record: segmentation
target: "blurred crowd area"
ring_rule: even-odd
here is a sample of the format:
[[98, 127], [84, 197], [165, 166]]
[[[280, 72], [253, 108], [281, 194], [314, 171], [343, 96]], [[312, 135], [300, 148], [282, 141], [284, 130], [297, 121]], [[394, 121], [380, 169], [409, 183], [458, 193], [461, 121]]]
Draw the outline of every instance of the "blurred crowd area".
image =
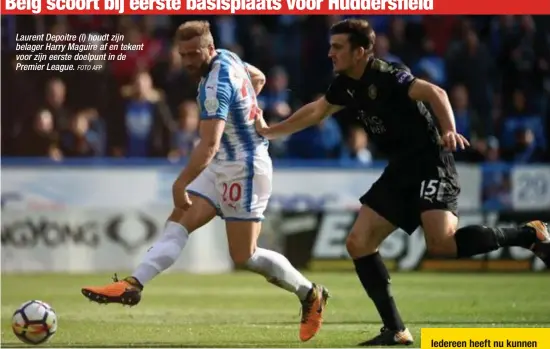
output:
[[[176, 160], [186, 157], [197, 142], [199, 118], [196, 102], [196, 84], [182, 71], [180, 58], [173, 41], [175, 29], [184, 21], [197, 18], [185, 16], [2, 16], [2, 156], [40, 156], [58, 159], [73, 157], [162, 157]], [[434, 82], [447, 90], [455, 113], [458, 131], [472, 141], [472, 149], [457, 154], [458, 161], [530, 163], [549, 161], [550, 75], [550, 18], [546, 16], [366, 16], [377, 32], [375, 56], [407, 64], [417, 76]], [[328, 28], [342, 16], [200, 16], [211, 22], [217, 48], [228, 48], [267, 73], [267, 85], [259, 97], [260, 105], [270, 123], [284, 119], [300, 106], [316, 98], [325, 91], [332, 76], [332, 63], [327, 57], [329, 45]], [[122, 33], [126, 43], [144, 44], [143, 51], [127, 51], [125, 61], [91, 62], [103, 68], [95, 71], [54, 72], [16, 71], [15, 34], [48, 33]], [[271, 150], [274, 158], [297, 159], [342, 159], [367, 164], [381, 157], [361, 127], [355, 123], [356, 118], [344, 111], [319, 125], [272, 143]], [[489, 182], [502, 183], [502, 172], [497, 172]]]

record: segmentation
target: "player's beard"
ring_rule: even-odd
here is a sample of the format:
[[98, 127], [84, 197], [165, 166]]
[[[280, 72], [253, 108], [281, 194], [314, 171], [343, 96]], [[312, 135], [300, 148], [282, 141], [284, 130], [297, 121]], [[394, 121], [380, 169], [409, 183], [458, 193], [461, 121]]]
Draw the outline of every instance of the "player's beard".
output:
[[201, 66], [199, 70], [200, 71], [200, 75], [202, 76], [204, 75], [208, 72], [210, 64], [209, 62], [204, 62]]
[[209, 63], [205, 62], [206, 63], [202, 63], [200, 67], [196, 68], [186, 69], [193, 80], [200, 81], [200, 79], [208, 73], [209, 67]]
[[201, 79], [205, 72], [203, 66], [199, 67], [189, 66], [185, 68], [185, 71], [189, 77], [194, 83], [198, 83]]

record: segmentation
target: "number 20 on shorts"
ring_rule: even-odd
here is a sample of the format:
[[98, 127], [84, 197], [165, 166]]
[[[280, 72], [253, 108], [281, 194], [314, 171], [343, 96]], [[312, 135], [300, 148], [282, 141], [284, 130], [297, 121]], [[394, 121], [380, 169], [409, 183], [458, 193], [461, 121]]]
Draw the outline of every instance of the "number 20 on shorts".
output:
[[223, 183], [223, 192], [222, 196], [223, 202], [239, 202], [242, 196], [242, 188], [241, 184], [237, 182], [234, 182], [229, 184], [227, 183]]

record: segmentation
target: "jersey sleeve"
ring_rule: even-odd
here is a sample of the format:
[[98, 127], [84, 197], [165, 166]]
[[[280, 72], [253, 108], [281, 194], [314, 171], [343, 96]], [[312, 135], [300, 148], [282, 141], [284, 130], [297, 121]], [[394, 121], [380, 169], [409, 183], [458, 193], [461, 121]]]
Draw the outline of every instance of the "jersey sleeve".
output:
[[199, 90], [199, 97], [200, 117], [202, 120], [209, 119], [218, 119], [227, 120], [227, 116], [229, 113], [230, 105], [234, 90], [230, 80], [228, 69], [220, 65], [222, 64], [215, 64], [208, 76], [205, 82], [201, 86]]
[[416, 77], [408, 70], [406, 66], [402, 66], [396, 65], [393, 69], [386, 73], [386, 78], [387, 88], [398, 96], [401, 97], [409, 98], [408, 95], [409, 89], [416, 79]]
[[345, 106], [351, 102], [352, 100], [353, 91], [348, 92], [347, 89], [346, 84], [342, 76], [336, 76], [333, 80], [329, 87], [325, 93], [325, 98], [329, 104], [340, 106]]

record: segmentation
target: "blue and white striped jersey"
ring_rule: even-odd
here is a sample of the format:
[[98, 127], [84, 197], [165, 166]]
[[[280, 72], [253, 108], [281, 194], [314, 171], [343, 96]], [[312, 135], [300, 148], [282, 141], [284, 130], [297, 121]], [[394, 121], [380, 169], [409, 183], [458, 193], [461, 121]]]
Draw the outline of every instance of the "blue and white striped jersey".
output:
[[222, 119], [226, 121], [225, 129], [222, 137], [220, 150], [214, 159], [231, 161], [247, 159], [260, 155], [267, 157], [268, 141], [256, 132], [255, 125], [255, 117], [258, 111], [256, 96], [246, 65], [236, 54], [227, 50], [219, 49], [218, 54], [212, 61], [208, 73], [202, 78], [198, 88], [198, 100], [201, 120], [216, 118]]

